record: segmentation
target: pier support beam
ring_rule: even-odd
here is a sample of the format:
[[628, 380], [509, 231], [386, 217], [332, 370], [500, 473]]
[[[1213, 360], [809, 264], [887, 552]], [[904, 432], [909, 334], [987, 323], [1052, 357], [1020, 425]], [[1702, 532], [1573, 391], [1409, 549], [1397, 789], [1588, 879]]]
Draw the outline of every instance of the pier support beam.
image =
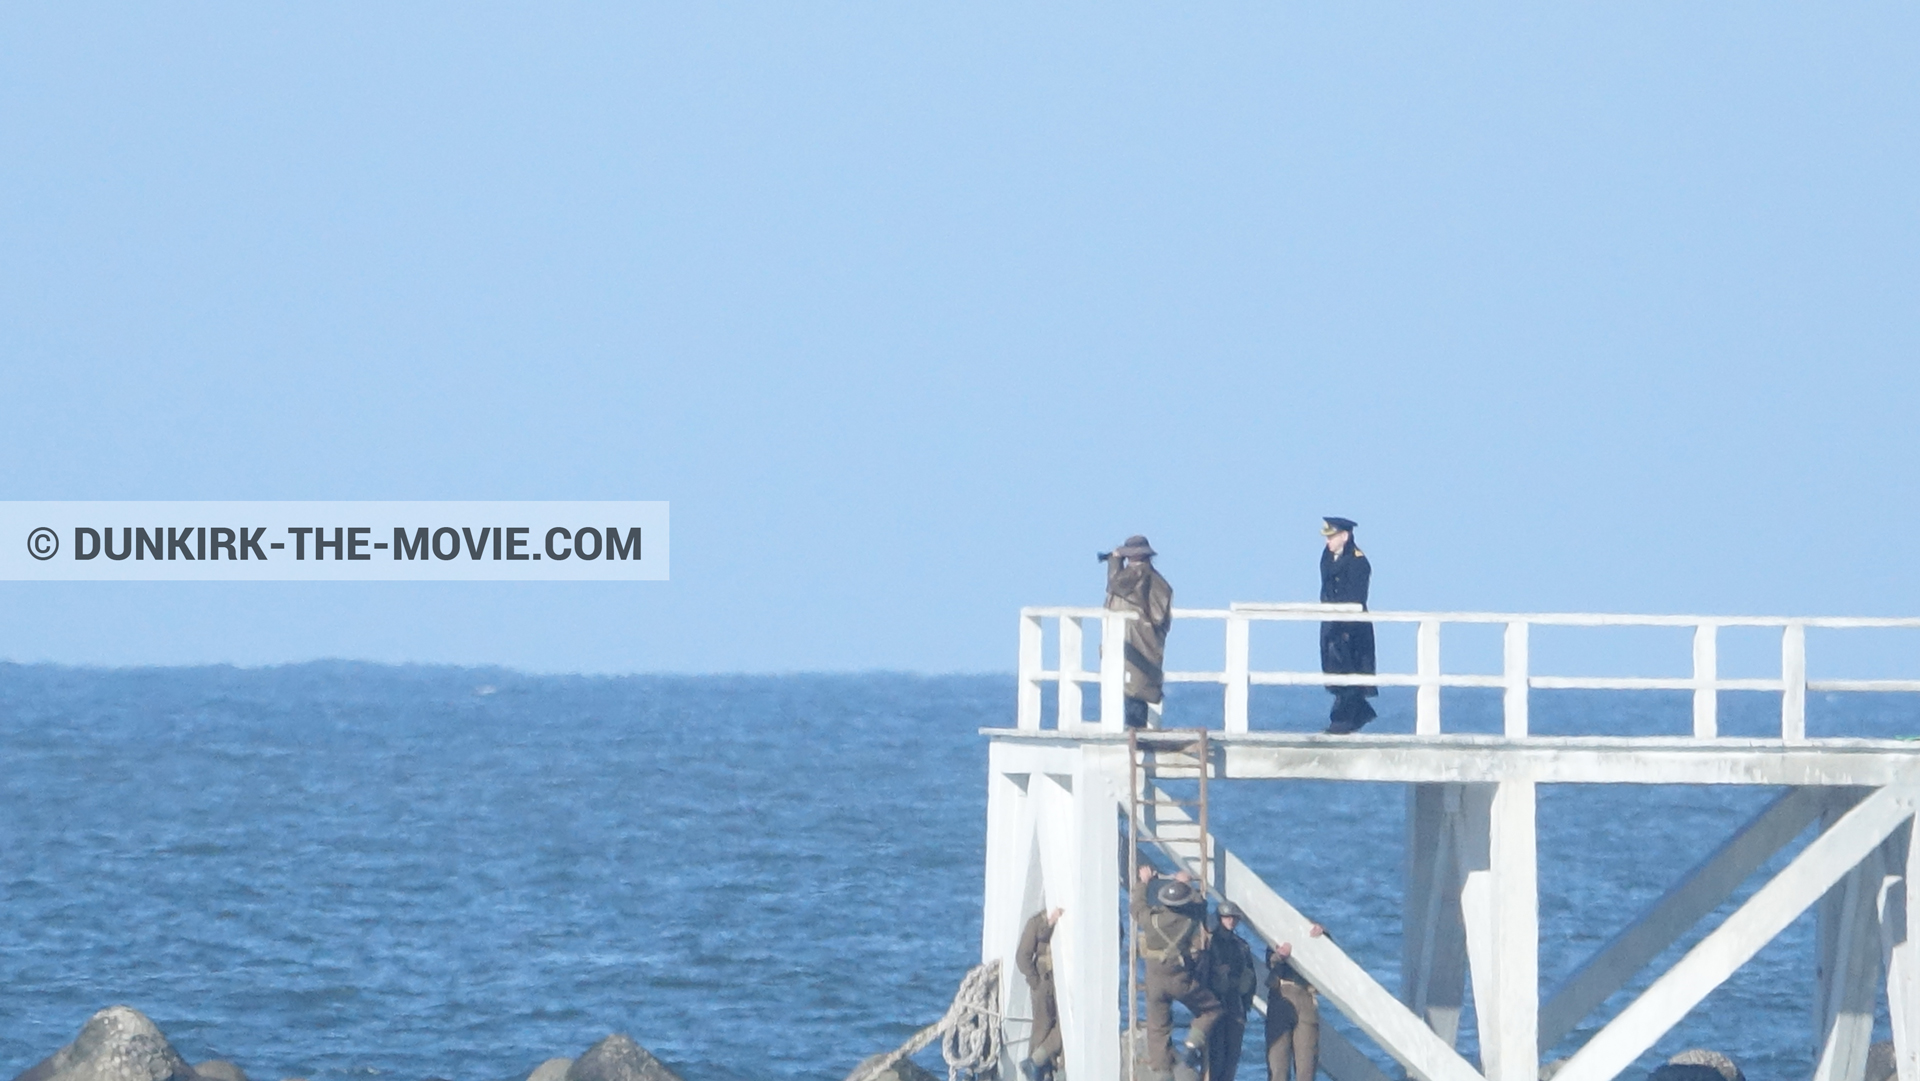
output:
[[1120, 1077], [1119, 1001], [1121, 969], [1119, 950], [1119, 797], [1127, 776], [1125, 746], [1090, 744], [1081, 747], [1030, 752], [995, 745], [990, 751], [986, 882], [982, 928], [982, 960], [999, 959], [1007, 1049], [1001, 1062], [1002, 1076], [1018, 1077], [1017, 1062], [1026, 1055], [1032, 1005], [1014, 957], [1022, 929], [1033, 914], [1053, 906], [1065, 910], [1051, 940], [1066, 1073], [1081, 1078]]
[[1404, 875], [1402, 1001], [1450, 1046], [1456, 1046], [1464, 1001], [1467, 957], [1466, 934], [1461, 907], [1461, 875], [1458, 842], [1463, 786], [1455, 784], [1418, 784], [1409, 786], [1407, 842]]
[[1119, 1006], [1122, 970], [1118, 893], [1123, 869], [1120, 865], [1119, 799], [1128, 773], [1125, 747], [1091, 744], [1081, 749], [1079, 766], [1070, 777], [1070, 791], [1063, 791], [1057, 814], [1050, 814], [1052, 847], [1048, 849], [1050, 880], [1061, 883], [1056, 904], [1065, 910], [1052, 940], [1067, 1075], [1083, 1079], [1121, 1077]]
[[1912, 821], [1894, 833], [1884, 848], [1888, 871], [1879, 900], [1880, 929], [1898, 1081], [1920, 1081], [1920, 941], [1916, 941], [1915, 921], [1920, 918], [1920, 820]]
[[1013, 961], [1024, 922], [1041, 904], [1040, 868], [1028, 792], [1034, 778], [1027, 772], [1009, 772], [1005, 767], [1012, 755], [995, 746], [991, 749], [988, 782], [985, 883], [982, 926], [982, 961], [1001, 960], [999, 1002], [1009, 1019], [1002, 1028], [1008, 1045], [1001, 1062], [1002, 1076], [1018, 1076], [1015, 1064], [1017, 1056], [1025, 1053], [1031, 1014], [1027, 988]]
[[[1886, 871], [1880, 850], [1875, 850], [1841, 878], [1820, 900], [1817, 910], [1817, 980], [1814, 1001], [1814, 1081], [1863, 1081], [1880, 985], [1879, 899]], [[1854, 789], [1833, 793], [1823, 820], [1828, 829], [1859, 801], [1861, 793]]]
[[1487, 1081], [1536, 1081], [1538, 1072], [1538, 923], [1536, 824], [1536, 787], [1531, 781], [1510, 781], [1492, 785], [1462, 785], [1459, 844], [1465, 871], [1461, 897], [1483, 1066]]

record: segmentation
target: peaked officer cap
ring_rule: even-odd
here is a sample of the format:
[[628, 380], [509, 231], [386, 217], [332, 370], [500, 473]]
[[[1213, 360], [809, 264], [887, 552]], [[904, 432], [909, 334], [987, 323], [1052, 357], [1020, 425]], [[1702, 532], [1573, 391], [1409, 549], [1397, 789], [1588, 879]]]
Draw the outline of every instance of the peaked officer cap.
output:
[[1357, 523], [1349, 519], [1340, 517], [1326, 517], [1321, 532], [1323, 536], [1331, 536], [1338, 532], [1345, 531], [1351, 532], [1357, 527]]

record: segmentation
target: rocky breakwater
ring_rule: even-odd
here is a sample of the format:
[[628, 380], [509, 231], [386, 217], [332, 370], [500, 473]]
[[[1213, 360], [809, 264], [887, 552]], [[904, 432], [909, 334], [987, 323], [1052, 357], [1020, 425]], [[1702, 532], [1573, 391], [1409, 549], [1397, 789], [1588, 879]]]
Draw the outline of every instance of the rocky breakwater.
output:
[[[138, 1011], [126, 1006], [112, 1006], [91, 1016], [73, 1041], [16, 1077], [13, 1081], [249, 1081], [247, 1073], [232, 1062], [218, 1061], [189, 1064], [177, 1053], [154, 1023]], [[529, 1075], [528, 1081], [679, 1081], [683, 1080], [628, 1036], [613, 1033], [574, 1059], [556, 1058], [543, 1063]]]

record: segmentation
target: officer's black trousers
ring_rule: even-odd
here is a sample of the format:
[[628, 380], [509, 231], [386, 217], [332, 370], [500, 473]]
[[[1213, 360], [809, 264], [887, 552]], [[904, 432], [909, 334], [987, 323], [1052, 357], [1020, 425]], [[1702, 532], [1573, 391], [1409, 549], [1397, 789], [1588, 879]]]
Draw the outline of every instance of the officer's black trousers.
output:
[[1378, 715], [1367, 700], [1365, 687], [1342, 687], [1334, 690], [1334, 701], [1330, 714], [1330, 730], [1340, 732], [1351, 732], [1374, 719]]
[[1209, 1068], [1207, 1081], [1234, 1081], [1247, 1025], [1245, 1007], [1237, 1011], [1228, 1006], [1208, 1037], [1207, 1042]]

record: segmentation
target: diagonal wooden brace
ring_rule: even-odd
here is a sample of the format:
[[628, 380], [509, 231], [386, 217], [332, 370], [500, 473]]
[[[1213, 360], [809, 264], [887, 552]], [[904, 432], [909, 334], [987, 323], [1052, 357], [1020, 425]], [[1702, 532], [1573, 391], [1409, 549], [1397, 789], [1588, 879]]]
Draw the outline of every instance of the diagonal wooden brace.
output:
[[[1329, 938], [1310, 935], [1311, 922], [1216, 839], [1212, 841], [1222, 894], [1241, 906], [1251, 927], [1268, 941], [1292, 943], [1292, 964], [1318, 989], [1322, 997], [1341, 1011], [1419, 1081], [1485, 1081], [1479, 1072]], [[1169, 807], [1162, 816], [1169, 819], [1183, 812]]]
[[1701, 1001], [1869, 855], [1904, 822], [1913, 817], [1920, 794], [1910, 787], [1889, 785], [1861, 802], [1806, 848], [1780, 872], [1581, 1048], [1557, 1075], [1557, 1081], [1608, 1081], [1626, 1069]]
[[1551, 994], [1540, 1010], [1539, 1047], [1544, 1054], [1657, 956], [1727, 899], [1748, 877], [1820, 816], [1822, 803], [1817, 789], [1797, 788], [1784, 793], [1696, 867], [1565, 980]]

